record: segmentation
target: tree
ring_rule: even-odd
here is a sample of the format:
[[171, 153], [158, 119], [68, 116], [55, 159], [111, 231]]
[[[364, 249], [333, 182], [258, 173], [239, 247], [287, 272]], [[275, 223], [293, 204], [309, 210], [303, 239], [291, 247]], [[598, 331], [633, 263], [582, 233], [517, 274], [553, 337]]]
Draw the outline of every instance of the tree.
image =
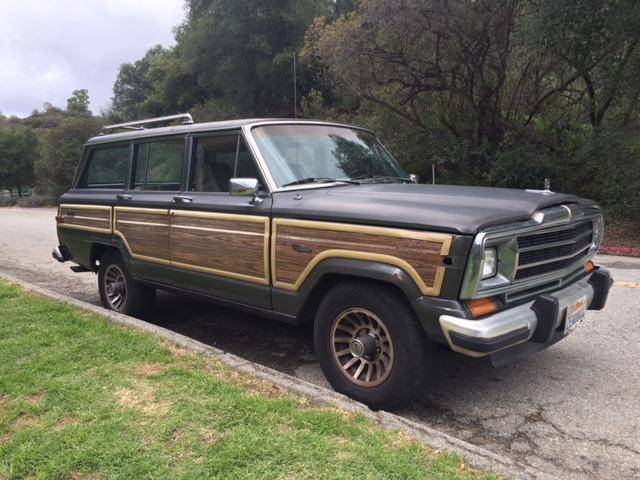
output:
[[74, 90], [71, 97], [67, 101], [67, 105], [66, 109], [68, 113], [78, 115], [91, 115], [89, 108], [90, 101], [88, 91], [87, 89], [81, 89], [79, 90]]
[[50, 195], [56, 196], [68, 189], [72, 182], [75, 171], [79, 161], [82, 148], [87, 139], [95, 135], [100, 131], [101, 121], [94, 117], [68, 117], [57, 127], [46, 132], [42, 139], [39, 158], [36, 164], [36, 174], [42, 185]]
[[[148, 51], [142, 59], [132, 64], [123, 64], [114, 85], [113, 112], [125, 118], [172, 113], [181, 110], [192, 110], [197, 117], [203, 120], [224, 119], [240, 116], [293, 116], [293, 54], [301, 47], [306, 29], [315, 16], [329, 12], [333, 2], [326, 0], [278, 0], [267, 2], [263, 0], [248, 0], [244, 2], [233, 0], [187, 0], [188, 12], [186, 20], [176, 31], [176, 46], [168, 50], [158, 46]], [[302, 94], [312, 90], [315, 80], [308, 68], [300, 66], [298, 73], [299, 87]], [[334, 7], [342, 13], [349, 2], [343, 1]]]
[[166, 73], [164, 66], [164, 60], [171, 54], [170, 50], [164, 49], [161, 45], [156, 45], [147, 51], [143, 58], [133, 63], [122, 64], [114, 84], [112, 102], [112, 110], [114, 114], [128, 120], [139, 118], [149, 114], [158, 115], [165, 113], [169, 113], [163, 105], [157, 105], [154, 100], [161, 89], [161, 84]]
[[626, 95], [630, 101], [621, 110], [623, 120], [627, 120], [638, 106], [640, 90], [637, 80], [640, 69], [639, 47], [640, 43], [640, 3], [634, 0], [574, 0], [570, 2], [559, 2], [552, 0], [536, 0], [532, 18], [536, 35], [534, 40], [547, 46], [547, 50], [572, 72], [571, 78], [578, 78], [584, 85], [584, 89], [572, 92], [572, 96], [585, 105], [589, 121], [595, 130], [601, 126], [606, 114]]
[[34, 163], [37, 156], [37, 151], [38, 145], [36, 136], [34, 132], [31, 128], [23, 126], [12, 126], [0, 129], [0, 186], [10, 189], [18, 189], [18, 196], [22, 196], [24, 187], [33, 185], [34, 180]]

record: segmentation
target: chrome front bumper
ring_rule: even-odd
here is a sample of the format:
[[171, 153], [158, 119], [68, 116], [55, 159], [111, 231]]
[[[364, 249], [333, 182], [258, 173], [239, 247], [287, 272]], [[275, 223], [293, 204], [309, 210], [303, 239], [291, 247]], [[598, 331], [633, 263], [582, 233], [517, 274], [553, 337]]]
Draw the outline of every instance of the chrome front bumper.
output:
[[449, 315], [440, 315], [439, 322], [445, 337], [452, 350], [473, 357], [481, 357], [529, 341], [547, 344], [553, 336], [558, 334], [558, 329], [563, 326], [568, 307], [585, 297], [589, 309], [600, 309], [604, 305], [612, 281], [607, 271], [603, 269], [599, 269], [575, 283], [558, 291], [542, 295], [527, 303], [501, 311], [478, 320], [462, 318]]

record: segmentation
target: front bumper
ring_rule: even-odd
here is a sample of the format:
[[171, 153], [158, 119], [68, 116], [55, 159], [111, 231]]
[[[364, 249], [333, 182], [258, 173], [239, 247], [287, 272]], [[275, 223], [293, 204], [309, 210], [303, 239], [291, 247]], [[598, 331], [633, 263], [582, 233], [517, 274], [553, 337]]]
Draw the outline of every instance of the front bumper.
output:
[[613, 280], [607, 270], [600, 268], [580, 280], [556, 292], [539, 295], [536, 299], [515, 307], [506, 309], [478, 320], [462, 318], [446, 314], [440, 315], [439, 323], [447, 342], [452, 350], [474, 357], [491, 355], [493, 364], [500, 365], [534, 352], [554, 343], [565, 336], [563, 329], [567, 308], [586, 296], [587, 309], [598, 310], [604, 307]]

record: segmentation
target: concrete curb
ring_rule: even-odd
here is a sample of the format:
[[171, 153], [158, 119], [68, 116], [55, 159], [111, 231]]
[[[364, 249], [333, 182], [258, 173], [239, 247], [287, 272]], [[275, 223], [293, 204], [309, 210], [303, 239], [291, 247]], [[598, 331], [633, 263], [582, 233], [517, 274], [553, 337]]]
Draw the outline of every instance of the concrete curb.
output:
[[530, 479], [549, 479], [553, 477], [534, 468], [520, 464], [504, 456], [479, 447], [427, 426], [385, 411], [374, 412], [364, 405], [336, 392], [292, 376], [252, 362], [210, 346], [183, 335], [136, 318], [114, 312], [92, 304], [66, 296], [42, 287], [37, 286], [0, 271], [0, 278], [17, 285], [33, 293], [97, 314], [113, 323], [130, 327], [147, 332], [192, 351], [201, 353], [215, 358], [224, 364], [240, 371], [282, 387], [290, 392], [307, 397], [318, 404], [335, 406], [350, 412], [359, 413], [388, 430], [399, 430], [430, 448], [436, 450], [447, 450], [463, 456], [471, 467], [480, 470], [495, 472], [507, 478]]

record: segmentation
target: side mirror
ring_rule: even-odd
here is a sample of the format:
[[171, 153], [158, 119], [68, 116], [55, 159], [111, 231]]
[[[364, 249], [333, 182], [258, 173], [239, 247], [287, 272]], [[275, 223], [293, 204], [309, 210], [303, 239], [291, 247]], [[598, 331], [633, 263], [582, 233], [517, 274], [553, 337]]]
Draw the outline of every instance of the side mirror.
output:
[[409, 178], [411, 181], [411, 182], [416, 184], [419, 183], [419, 179], [418, 175], [414, 174], [410, 174], [409, 177]]
[[262, 199], [259, 198], [259, 181], [254, 178], [231, 178], [229, 181], [229, 191], [232, 196], [243, 196], [252, 197], [250, 201], [251, 204], [257, 204], [262, 203]]

